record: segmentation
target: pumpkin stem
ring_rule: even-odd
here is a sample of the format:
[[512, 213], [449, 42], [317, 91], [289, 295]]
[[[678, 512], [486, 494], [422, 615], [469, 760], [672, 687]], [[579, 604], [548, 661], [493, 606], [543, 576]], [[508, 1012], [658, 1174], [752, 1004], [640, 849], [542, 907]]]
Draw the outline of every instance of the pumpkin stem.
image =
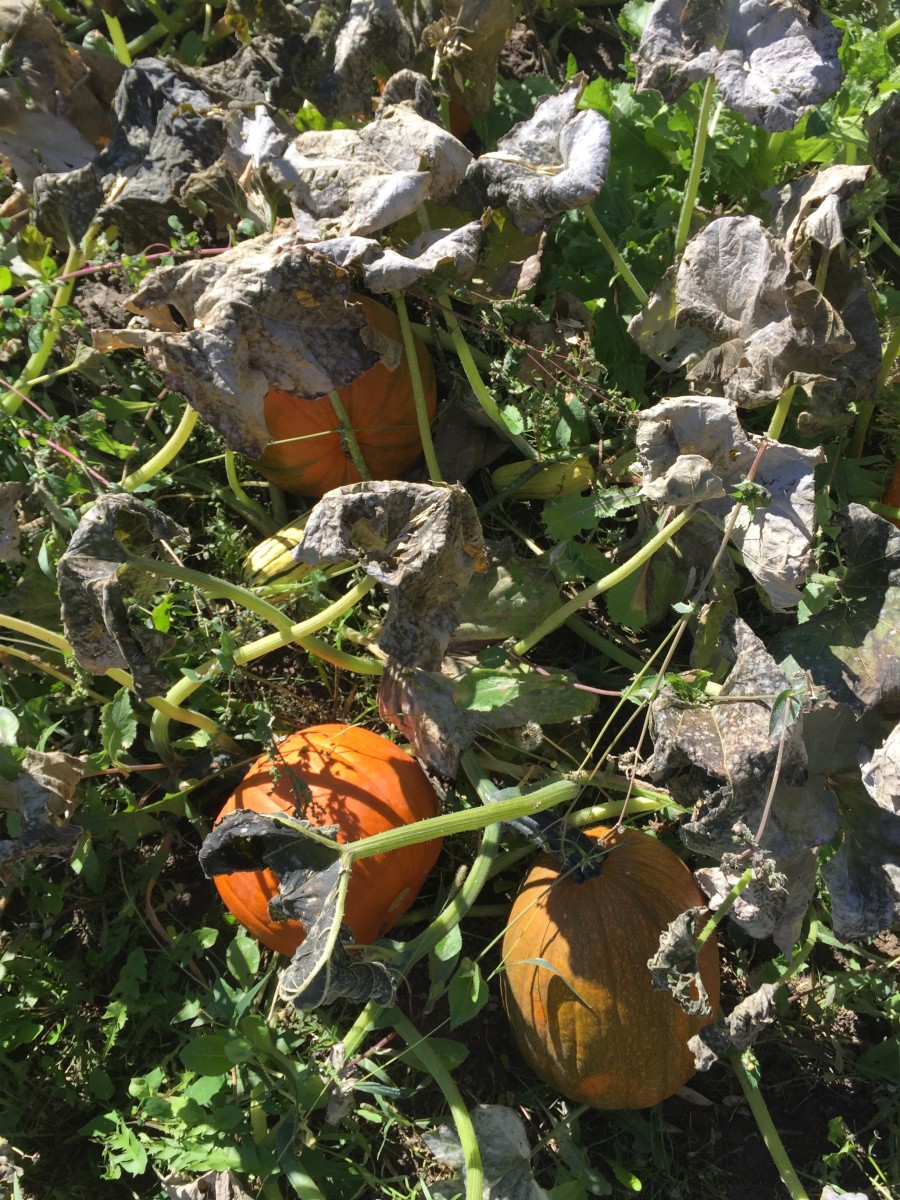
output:
[[561, 858], [565, 871], [575, 883], [580, 883], [599, 874], [602, 869], [602, 861], [607, 852], [597, 842], [578, 829], [569, 827], [565, 818], [546, 811], [510, 820], [508, 824], [536, 844]]

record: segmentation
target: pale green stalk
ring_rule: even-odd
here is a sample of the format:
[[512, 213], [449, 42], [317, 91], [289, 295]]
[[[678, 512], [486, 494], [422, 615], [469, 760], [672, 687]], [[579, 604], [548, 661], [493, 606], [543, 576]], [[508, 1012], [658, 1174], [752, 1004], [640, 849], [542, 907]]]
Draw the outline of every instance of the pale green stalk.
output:
[[414, 396], [418, 426], [429, 477], [432, 483], [442, 483], [442, 476], [434, 448], [431, 432], [431, 422], [428, 411], [416, 346], [403, 293], [397, 290], [392, 293], [396, 308], [404, 345], [404, 349]]
[[104, 10], [103, 15], [117, 59], [122, 66], [126, 68], [132, 66], [132, 59], [119, 18]]
[[224, 457], [227, 480], [234, 496], [243, 506], [255, 515], [257, 519], [265, 525], [269, 524], [272, 520], [262, 507], [248, 495], [241, 485], [237, 473], [235, 452], [226, 449]]
[[694, 941], [695, 951], [699, 951], [705, 943], [710, 938], [729, 912], [740, 895], [752, 881], [753, 873], [752, 867], [748, 867], [728, 892], [720, 906], [708, 920]]
[[[233, 655], [234, 666], [240, 667], [288, 644], [296, 643], [309, 652], [344, 669], [371, 675], [380, 675], [383, 666], [379, 662], [350, 655], [329, 646], [312, 635], [349, 611], [374, 585], [374, 581], [368, 578], [359, 582], [342, 597], [312, 617], [238, 648]], [[166, 761], [171, 761], [173, 757], [168, 728], [171, 720], [185, 720], [181, 706], [185, 700], [204, 684], [221, 673], [222, 667], [218, 659], [210, 659], [195, 672], [195, 678], [184, 678], [170, 688], [165, 698], [166, 710], [158, 712], [151, 723], [151, 738], [160, 756]]]
[[609, 574], [587, 587], [541, 622], [533, 632], [516, 643], [513, 648], [513, 653], [523, 657], [543, 638], [556, 629], [592, 600], [626, 579], [648, 561], [665, 544], [688, 523], [693, 514], [693, 507], [688, 507], [680, 513], [628, 560]]
[[712, 101], [715, 90], [715, 79], [711, 74], [705, 84], [698, 116], [692, 159], [676, 233], [674, 251], [676, 258], [682, 253], [688, 239], [702, 174]]
[[339, 394], [335, 389], [328, 393], [333, 410], [339, 421], [339, 432], [362, 481], [372, 480], [371, 472], [367, 465], [360, 446], [355, 429], [353, 427], [348, 414]]
[[78, 277], [74, 273], [79, 270], [90, 253], [94, 242], [100, 231], [100, 225], [95, 221], [89, 228], [81, 244], [70, 247], [61, 275], [68, 277], [58, 288], [51, 304], [46, 328], [39, 347], [32, 353], [13, 387], [0, 397], [0, 407], [6, 415], [11, 416], [18, 412], [36, 378], [42, 375], [47, 362], [52, 354], [59, 336], [63, 319], [62, 309], [69, 303]]
[[741, 1053], [735, 1049], [729, 1052], [728, 1057], [735, 1072], [765, 1145], [792, 1200], [809, 1200], [808, 1195], [799, 1180], [793, 1167], [760, 1091], [757, 1078], [745, 1066]]
[[591, 206], [587, 205], [583, 210], [594, 232], [611, 259], [617, 271], [642, 306], [648, 304], [649, 296], [636, 278], [628, 265], [622, 257]]
[[882, 363], [874, 388], [875, 399], [871, 401], [861, 402], [853, 430], [848, 453], [850, 457], [858, 457], [862, 455], [868, 430], [878, 399], [887, 386], [895, 360], [900, 350], [900, 322], [898, 322], [883, 352]]
[[414, 1048], [417, 1057], [440, 1088], [449, 1107], [463, 1151], [465, 1184], [465, 1200], [482, 1200], [483, 1190], [483, 1171], [479, 1147], [470, 1115], [458, 1087], [441, 1059], [430, 1047], [427, 1038], [419, 1034], [415, 1027], [399, 1009], [394, 1008], [391, 1013], [391, 1023], [409, 1047]]
[[778, 401], [766, 434], [767, 438], [777, 442], [781, 434], [789, 412], [796, 386], [792, 385], [784, 389]]
[[520, 435], [510, 430], [501, 411], [483, 380], [473, 359], [470, 349], [460, 328], [449, 297], [445, 291], [437, 295], [443, 317], [450, 333], [452, 345], [459, 359], [472, 391], [489, 419], [526, 458], [533, 459], [537, 458], [537, 451]]
[[164, 444], [145, 464], [129, 474], [123, 479], [120, 486], [124, 491], [132, 492], [152, 479], [162, 471], [177, 457], [188, 441], [199, 419], [199, 413], [189, 405], [186, 405], [178, 424]]

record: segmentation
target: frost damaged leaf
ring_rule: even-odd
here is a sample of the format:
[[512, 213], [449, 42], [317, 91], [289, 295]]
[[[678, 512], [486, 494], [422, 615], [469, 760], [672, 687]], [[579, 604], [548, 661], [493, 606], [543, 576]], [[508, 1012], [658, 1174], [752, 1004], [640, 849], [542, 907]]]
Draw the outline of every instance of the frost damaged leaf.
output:
[[478, 667], [473, 660], [449, 655], [439, 672], [388, 664], [381, 678], [378, 693], [379, 712], [412, 742], [418, 755], [438, 776], [454, 778], [460, 753], [484, 730], [518, 728], [532, 722], [540, 726], [569, 722], [592, 713], [596, 706], [596, 694], [578, 687], [574, 679], [562, 672], [539, 671], [522, 663], [495, 670]]
[[312, 832], [309, 823], [284, 815], [267, 815], [243, 811], [227, 815], [206, 838], [200, 850], [200, 865], [208, 877], [248, 870], [269, 869], [277, 876], [280, 887], [267, 906], [272, 921], [301, 921], [307, 934], [279, 981], [279, 994], [299, 1008], [312, 1008], [345, 997], [361, 1003], [370, 998], [387, 1005], [393, 998], [393, 985], [388, 970], [377, 963], [367, 963], [349, 956], [340, 943], [352, 940], [352, 932], [342, 925], [343, 899], [351, 863], [340, 847], [329, 839], [336, 835], [336, 827], [316, 827]]
[[456, 229], [431, 230], [420, 235], [399, 251], [389, 247], [382, 248], [362, 267], [363, 278], [369, 290], [376, 294], [405, 289], [442, 268], [450, 267], [459, 279], [468, 279], [476, 268], [483, 241], [483, 228], [480, 221], [474, 221]]
[[[816, 855], [814, 850], [808, 848], [785, 860], [772, 860], [772, 868], [782, 880], [769, 881], [763, 873], [755, 872], [752, 881], [740, 894], [730, 909], [729, 916], [748, 936], [759, 939], [771, 937], [782, 952], [789, 956], [798, 939], [804, 918], [815, 890]], [[716, 912], [742, 873], [741, 866], [725, 869], [720, 867], [702, 868], [695, 872], [695, 879], [709, 899], [709, 908]]]
[[127, 591], [137, 599], [149, 598], [158, 589], [155, 579], [128, 565], [129, 555], [150, 556], [159, 549], [160, 543], [181, 544], [188, 540], [187, 530], [133, 496], [122, 494], [101, 497], [82, 519], [56, 569], [63, 626], [79, 665], [92, 673], [101, 674], [114, 667], [132, 672], [136, 694], [143, 699], [167, 689], [168, 680], [155, 670], [155, 664], [175, 641], [172, 637], [130, 621], [125, 599]]
[[843, 839], [836, 853], [822, 868], [822, 875], [831, 897], [831, 916], [835, 935], [843, 940], [867, 937], [900, 924], [900, 815], [873, 802], [860, 780], [841, 780], [837, 786], [841, 809]]
[[487, 551], [487, 570], [473, 575], [462, 602], [459, 625], [453, 635], [451, 647], [473, 647], [508, 638], [521, 638], [538, 626], [542, 620], [558, 608], [560, 601], [559, 586], [553, 571], [531, 559], [524, 559], [513, 553], [507, 544]]
[[[760, 441], [743, 432], [733, 403], [723, 397], [691, 396], [666, 400], [641, 414], [636, 441], [643, 472], [642, 494], [661, 506], [696, 504], [720, 525], [728, 519], [736, 502], [732, 494], [755, 461]], [[779, 443], [767, 443], [754, 480], [765, 490], [766, 500], [752, 507], [742, 504], [731, 538], [742, 554], [746, 567], [766, 592], [776, 612], [795, 608], [802, 596], [802, 588], [813, 569], [812, 540], [815, 527], [815, 465], [824, 460], [821, 449], [805, 449]]]
[[849, 198], [862, 188], [871, 174], [871, 165], [857, 166], [834, 165], [805, 176], [780, 188], [774, 188], [762, 193], [763, 198], [768, 201], [771, 211], [770, 227], [774, 235], [784, 240], [790, 248], [796, 263], [803, 244], [807, 239], [832, 250], [843, 240], [843, 223]]
[[700, 974], [694, 942], [703, 924], [706, 911], [703, 907], [696, 907], [681, 913], [662, 931], [657, 952], [647, 963], [654, 990], [671, 992], [675, 1000], [686, 1013], [693, 1016], [706, 1016], [712, 1012], [707, 991]]
[[440, 125], [421, 116], [407, 101], [379, 109], [375, 119], [360, 129], [309, 131], [295, 138], [280, 157], [268, 161], [265, 171], [288, 197], [296, 214], [310, 218], [320, 237], [372, 234], [414, 212], [427, 198], [440, 203], [449, 199], [461, 182], [472, 159], [471, 152]]
[[379, 360], [367, 343], [363, 306], [349, 303], [350, 281], [346, 271], [293, 232], [263, 235], [240, 244], [215, 257], [157, 269], [144, 282], [127, 307], [154, 325], [155, 329], [106, 330], [94, 334], [94, 345], [104, 352], [122, 347], [143, 348], [149, 360], [225, 439], [230, 448], [257, 459], [271, 439], [264, 418], [264, 398], [271, 387], [310, 400], [346, 386]]
[[[534, 1180], [531, 1170], [531, 1152], [522, 1118], [512, 1109], [496, 1105], [480, 1105], [471, 1110], [471, 1118], [478, 1144], [484, 1175], [482, 1200], [547, 1200], [547, 1194]], [[461, 1178], [430, 1184], [432, 1192], [452, 1200], [465, 1190], [465, 1168], [466, 1156], [455, 1128], [443, 1126], [437, 1130], [423, 1135], [423, 1140], [432, 1154], [442, 1162], [463, 1172]]]
[[[780, 737], [770, 734], [771, 708], [777, 697], [789, 687], [786, 675], [742, 620], [729, 613], [724, 620], [722, 638], [734, 665], [719, 693], [718, 702], [689, 705], [669, 688], [664, 688], [651, 707], [651, 731], [655, 749], [648, 768], [653, 782], [665, 782], [676, 801], [693, 808], [692, 819], [681, 828], [682, 839], [690, 849], [717, 858], [735, 849], [734, 826], [740, 822], [754, 830], [759, 826], [778, 757]], [[803, 736], [808, 717], [802, 715], [787, 731], [782, 752], [779, 782], [761, 844], [780, 860], [831, 839], [837, 831], [836, 802], [822, 779], [808, 780], [808, 753]], [[747, 702], [734, 698], [749, 695]]]
[[692, 83], [714, 74], [723, 103], [753, 123], [771, 132], [791, 130], [805, 112], [837, 90], [844, 76], [837, 56], [842, 34], [816, 6], [808, 7], [796, 0], [727, 0], [705, 5], [686, 0], [656, 0], [634, 57], [638, 91], [656, 90], [674, 104]]
[[720, 1056], [724, 1056], [732, 1047], [742, 1051], [752, 1045], [767, 1026], [775, 1020], [776, 1012], [774, 1000], [780, 985], [766, 983], [738, 1004], [725, 1020], [706, 1026], [688, 1041], [688, 1045], [694, 1055], [697, 1070], [705, 1071], [710, 1069]]
[[181, 1172], [168, 1175], [161, 1180], [167, 1194], [167, 1200], [251, 1200], [250, 1195], [241, 1188], [231, 1171], [210, 1171], [192, 1180]]
[[480, 156], [469, 168], [462, 190], [467, 205], [497, 208], [505, 205], [511, 212], [516, 226], [525, 233], [536, 233], [560, 213], [590, 204], [605, 184], [610, 152], [610, 127], [605, 117], [595, 110], [577, 110], [587, 79], [582, 73], [573, 77], [558, 95], [542, 97], [531, 118], [519, 124], [499, 140], [495, 151]]
[[293, 552], [295, 561], [318, 565], [355, 560], [388, 591], [388, 612], [378, 640], [379, 647], [400, 665], [437, 669], [459, 618], [460, 604], [473, 572], [486, 569], [481, 528], [470, 495], [459, 485], [444, 487], [396, 481], [376, 481], [348, 485], [329, 492], [312, 508], [301, 545]]
[[862, 746], [860, 753], [860, 765], [863, 783], [869, 795], [878, 806], [900, 817], [900, 723], [889, 734], [882, 747], [873, 752]]
[[895, 706], [900, 698], [900, 530], [859, 504], [851, 504], [834, 517], [841, 530], [836, 544], [844, 568], [831, 606], [801, 625], [784, 631], [773, 639], [771, 650], [788, 674], [803, 670], [838, 703], [847, 704], [858, 713], [877, 706]]
[[836, 375], [836, 362], [855, 348], [855, 343], [832, 304], [804, 278], [793, 262], [785, 243], [773, 237], [756, 217], [725, 217], [714, 220], [689, 241], [674, 274], [668, 272], [646, 306], [629, 324], [629, 331], [643, 351], [668, 371], [688, 366], [688, 378], [750, 409], [777, 401], [787, 385], [801, 384], [815, 401], [817, 383]]
[[11, 781], [0, 775], [0, 810], [16, 814], [21, 826], [18, 837], [0, 841], [0, 877], [7, 883], [17, 863], [42, 854], [69, 859], [74, 852], [82, 830], [69, 822], [76, 808], [75, 793], [85, 771], [86, 760], [58, 752], [46, 752], [30, 749], [26, 751], [20, 775]]

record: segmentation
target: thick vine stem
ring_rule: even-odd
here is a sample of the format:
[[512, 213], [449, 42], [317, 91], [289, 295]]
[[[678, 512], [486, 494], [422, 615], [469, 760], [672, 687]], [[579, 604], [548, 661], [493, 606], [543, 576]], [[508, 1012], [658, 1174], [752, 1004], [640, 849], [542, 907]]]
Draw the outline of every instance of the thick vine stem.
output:
[[646, 305], [649, 300], [649, 296], [620, 254], [617, 248], [591, 206], [587, 205], [584, 210], [585, 215], [595, 234], [612, 261], [617, 271], [642, 306]]
[[449, 297], [445, 291], [437, 296], [443, 317], [450, 333], [452, 345], [459, 359], [470, 386], [486, 415], [491, 421], [526, 458], [533, 459], [537, 458], [537, 451], [520, 435], [509, 429], [503, 415], [482, 378], [475, 363], [470, 349], [460, 328]]
[[235, 452], [227, 449], [224, 456], [227, 480], [233, 494], [238, 501], [247, 509], [255, 514], [258, 520], [267, 523], [270, 519], [266, 511], [250, 497], [243, 488], [238, 477]]
[[131, 492], [153, 479], [175, 459], [187, 443], [199, 419], [199, 413], [189, 405], [186, 405], [178, 424], [167, 440], [160, 448], [143, 466], [128, 474], [121, 482], [121, 487], [124, 491]]
[[695, 952], [699, 952], [725, 918], [742, 892], [749, 886], [753, 877], [753, 867], [748, 867], [734, 884], [712, 916], [706, 923], [694, 941]]
[[690, 233], [690, 228], [699, 189], [706, 147], [712, 101], [716, 86], [714, 76], [710, 75], [705, 84], [698, 116], [692, 159], [676, 233], [674, 252], [676, 258], [683, 252]]
[[404, 296], [401, 291], [396, 290], [392, 294], [397, 311], [415, 403], [418, 426], [428, 473], [432, 483], [442, 483], [442, 476], [436, 456], [431, 433], [431, 423], [428, 413], [418, 356]]
[[798, 1178], [774, 1124], [770, 1113], [759, 1088], [758, 1078], [747, 1068], [740, 1052], [735, 1049], [729, 1052], [728, 1057], [740, 1084], [766, 1147], [792, 1200], [810, 1200]]
[[564, 623], [592, 600], [626, 579], [643, 565], [691, 519], [694, 510], [692, 506], [684, 509], [627, 561], [607, 575], [587, 587], [541, 622], [533, 632], [515, 644], [513, 654], [525, 656], [537, 643]]
[[395, 1008], [391, 1012], [391, 1024], [409, 1047], [414, 1049], [417, 1056], [439, 1087], [449, 1107], [460, 1141], [464, 1158], [465, 1200], [482, 1200], [483, 1190], [483, 1170], [479, 1147], [471, 1117], [456, 1083], [440, 1058], [429, 1045], [427, 1037], [423, 1037], [405, 1015]]
[[898, 322], [883, 352], [882, 363], [875, 385], [875, 400], [860, 402], [858, 414], [853, 429], [848, 451], [849, 457], [858, 457], [862, 456], [870, 422], [875, 411], [877, 400], [885, 389], [900, 348], [900, 322]]

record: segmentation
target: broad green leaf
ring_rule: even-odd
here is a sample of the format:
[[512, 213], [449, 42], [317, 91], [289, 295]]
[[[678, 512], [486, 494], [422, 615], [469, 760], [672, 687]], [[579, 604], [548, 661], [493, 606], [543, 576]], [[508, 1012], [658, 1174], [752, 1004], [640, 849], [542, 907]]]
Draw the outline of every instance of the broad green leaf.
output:
[[121, 762], [121, 753], [131, 747], [137, 734], [137, 721], [132, 710], [130, 694], [126, 688], [120, 688], [114, 700], [102, 706], [100, 731], [102, 744], [112, 762], [117, 764]]

